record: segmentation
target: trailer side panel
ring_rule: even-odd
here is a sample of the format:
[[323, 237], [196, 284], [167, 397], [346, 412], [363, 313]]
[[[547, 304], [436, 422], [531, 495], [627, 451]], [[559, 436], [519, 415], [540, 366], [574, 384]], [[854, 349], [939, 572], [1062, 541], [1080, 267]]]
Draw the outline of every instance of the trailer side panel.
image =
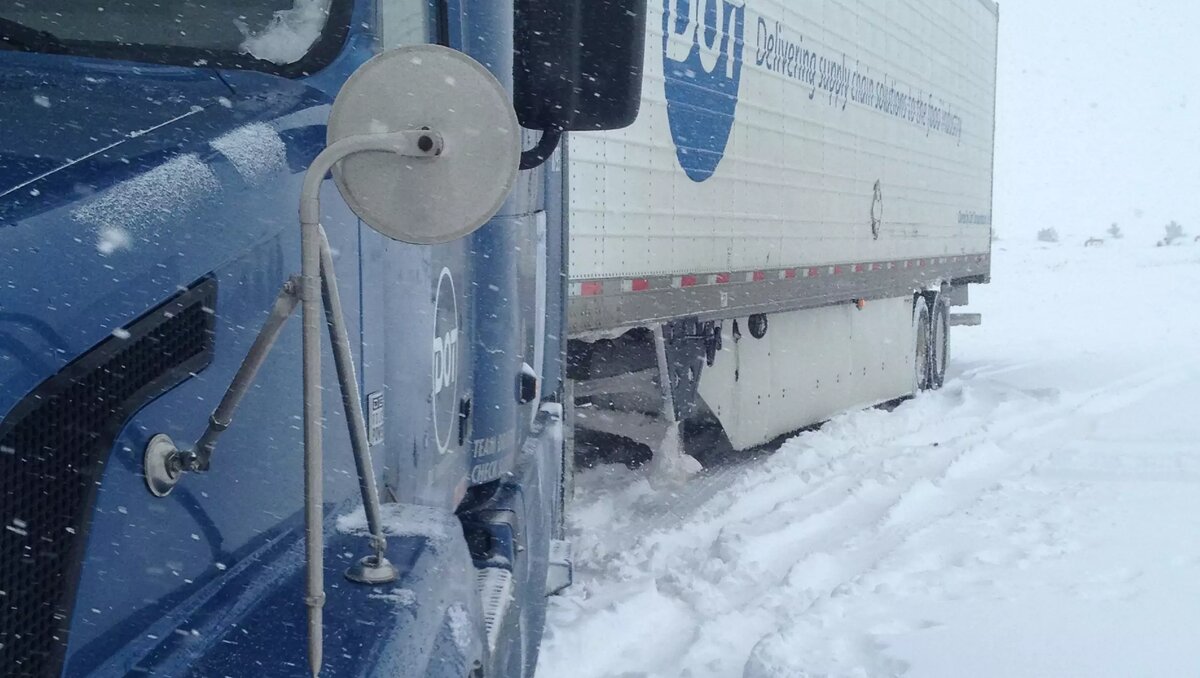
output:
[[571, 281], [570, 330], [576, 334], [691, 316], [722, 318], [815, 307], [855, 298], [892, 298], [945, 281], [982, 282], [989, 279], [997, 17], [995, 5], [975, 0], [832, 0], [788, 6], [776, 0], [651, 0], [643, 106], [637, 125], [622, 131], [573, 134], [570, 139], [569, 189]]

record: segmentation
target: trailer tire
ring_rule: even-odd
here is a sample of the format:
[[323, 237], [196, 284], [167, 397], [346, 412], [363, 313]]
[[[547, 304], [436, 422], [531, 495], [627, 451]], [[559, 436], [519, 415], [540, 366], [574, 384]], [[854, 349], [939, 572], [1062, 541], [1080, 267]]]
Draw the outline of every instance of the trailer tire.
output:
[[914, 350], [914, 393], [930, 389], [930, 362], [932, 351], [931, 333], [932, 329], [930, 306], [924, 294], [916, 294], [913, 300]]
[[934, 390], [942, 388], [944, 384], [949, 361], [950, 347], [950, 319], [949, 286], [944, 286], [940, 292], [933, 293], [930, 299], [930, 318], [931, 330], [929, 334], [930, 341], [929, 354], [929, 388]]

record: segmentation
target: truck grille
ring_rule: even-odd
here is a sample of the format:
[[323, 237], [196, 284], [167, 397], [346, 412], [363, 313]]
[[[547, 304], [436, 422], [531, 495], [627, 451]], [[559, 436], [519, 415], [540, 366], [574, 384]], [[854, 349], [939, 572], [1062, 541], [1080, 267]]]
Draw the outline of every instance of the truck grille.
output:
[[0, 529], [0, 671], [6, 675], [43, 676], [61, 673], [73, 604], [95, 494], [115, 439], [130, 416], [150, 401], [205, 367], [211, 361], [216, 282], [207, 278], [124, 328], [36, 388], [0, 423]]

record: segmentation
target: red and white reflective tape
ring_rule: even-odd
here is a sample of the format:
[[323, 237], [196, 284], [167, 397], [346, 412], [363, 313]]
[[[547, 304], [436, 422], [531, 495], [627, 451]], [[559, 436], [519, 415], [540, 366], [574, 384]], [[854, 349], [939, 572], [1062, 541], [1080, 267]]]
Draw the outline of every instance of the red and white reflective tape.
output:
[[816, 266], [714, 273], [616, 279], [571, 281], [569, 291], [571, 297], [594, 297], [617, 293], [636, 293], [649, 291], [737, 284], [767, 283], [777, 281], [793, 281], [831, 276], [841, 276], [845, 277], [877, 272], [954, 265], [971, 266], [984, 263], [989, 258], [985, 253], [945, 257], [919, 258], [878, 262], [861, 262]]
[[585, 281], [581, 282], [572, 282], [569, 286], [569, 295], [573, 297], [578, 297], [601, 296], [604, 292], [604, 285], [603, 281]]

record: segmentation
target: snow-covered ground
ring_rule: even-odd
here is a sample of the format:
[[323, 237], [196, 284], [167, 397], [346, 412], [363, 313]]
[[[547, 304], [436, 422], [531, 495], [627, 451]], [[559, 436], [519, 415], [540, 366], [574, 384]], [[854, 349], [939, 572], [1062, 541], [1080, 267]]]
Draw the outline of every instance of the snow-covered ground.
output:
[[770, 456], [675, 485], [619, 466], [580, 476], [571, 527], [577, 566], [575, 587], [552, 602], [538, 678], [919, 676], [953, 678], [1200, 676], [1200, 244], [1155, 249], [1145, 237], [1088, 249], [1074, 244], [996, 243], [993, 285], [974, 289], [971, 311], [984, 313], [984, 327], [954, 329], [951, 377], [943, 391], [923, 395], [891, 412], [873, 410], [844, 415], [818, 431], [799, 435]]

